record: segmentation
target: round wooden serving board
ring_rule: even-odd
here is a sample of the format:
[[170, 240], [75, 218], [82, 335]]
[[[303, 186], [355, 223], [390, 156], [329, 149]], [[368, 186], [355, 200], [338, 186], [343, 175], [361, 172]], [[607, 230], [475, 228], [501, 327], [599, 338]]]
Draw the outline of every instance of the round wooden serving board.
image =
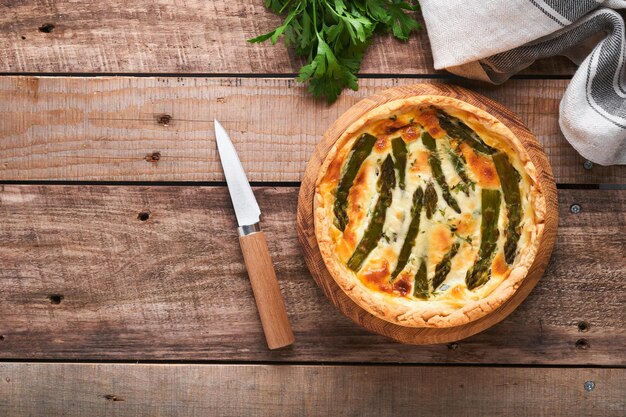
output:
[[[303, 248], [305, 260], [316, 282], [334, 305], [345, 315], [358, 324], [373, 332], [386, 336], [402, 343], [417, 344], [445, 343], [466, 338], [490, 327], [504, 319], [525, 299], [541, 277], [548, 263], [556, 237], [558, 213], [556, 188], [551, 168], [541, 147], [533, 135], [512, 112], [492, 100], [471, 91], [450, 84], [417, 84], [389, 89], [359, 102], [346, 111], [326, 132], [306, 168], [300, 188], [297, 215], [297, 224], [299, 239]], [[527, 276], [513, 296], [495, 311], [479, 319], [461, 326], [446, 328], [416, 328], [400, 326], [377, 318], [360, 307], [347, 296], [335, 281], [327, 270], [319, 250], [314, 229], [313, 202], [316, 182], [319, 170], [327, 154], [338, 139], [349, 126], [363, 115], [374, 108], [391, 101], [418, 95], [434, 95], [447, 96], [462, 100], [488, 112], [505, 124], [522, 142], [538, 172], [538, 179], [546, 200], [546, 212], [545, 227], [536, 258], [529, 271]]]

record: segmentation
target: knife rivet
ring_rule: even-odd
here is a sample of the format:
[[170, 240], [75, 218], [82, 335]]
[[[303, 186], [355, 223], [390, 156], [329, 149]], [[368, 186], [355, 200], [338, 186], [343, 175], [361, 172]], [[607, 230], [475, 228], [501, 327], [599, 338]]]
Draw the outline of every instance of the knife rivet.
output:
[[593, 167], [593, 162], [589, 160], [586, 160], [583, 165], [585, 170], [591, 170]]
[[146, 211], [143, 211], [138, 214], [137, 219], [141, 221], [147, 221], [150, 217], [150, 212]]
[[158, 124], [165, 126], [168, 126], [171, 122], [172, 118], [173, 117], [167, 114], [160, 114], [162, 115], [158, 115], [156, 119]]

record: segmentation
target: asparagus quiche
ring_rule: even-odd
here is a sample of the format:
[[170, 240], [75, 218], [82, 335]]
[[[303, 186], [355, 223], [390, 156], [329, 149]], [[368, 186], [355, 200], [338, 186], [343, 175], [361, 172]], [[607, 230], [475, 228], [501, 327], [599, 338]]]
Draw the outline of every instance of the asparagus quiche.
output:
[[338, 140], [323, 163], [317, 180], [314, 204], [316, 237], [327, 269], [345, 293], [363, 308], [381, 319], [407, 327], [448, 327], [461, 325], [488, 314], [510, 298], [524, 279], [535, 257], [543, 229], [545, 204], [535, 168], [521, 142], [507, 127], [490, 114], [463, 101], [441, 96], [418, 96], [407, 99], [393, 101], [370, 111], [350, 126]]

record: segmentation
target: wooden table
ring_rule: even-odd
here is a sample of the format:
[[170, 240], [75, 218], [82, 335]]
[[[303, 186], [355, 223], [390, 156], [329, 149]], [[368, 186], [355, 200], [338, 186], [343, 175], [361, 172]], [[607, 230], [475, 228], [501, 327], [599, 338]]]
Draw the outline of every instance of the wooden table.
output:
[[[176, 415], [274, 416], [491, 415], [618, 416], [626, 415], [626, 167], [589, 166], [566, 142], [557, 125], [559, 101], [575, 68], [563, 59], [542, 60], [500, 87], [464, 81], [433, 70], [430, 48], [424, 31], [404, 45], [387, 38], [377, 40], [366, 55], [358, 92], [346, 91], [333, 106], [312, 100], [292, 77], [301, 63], [284, 46], [252, 45], [244, 41], [275, 26], [280, 20], [263, 9], [261, 1], [239, 2], [198, 0], [72, 1], [4, 0], [0, 6], [0, 288], [0, 416], [172, 416]], [[449, 345], [405, 346], [369, 333], [339, 314], [316, 286], [306, 268], [297, 240], [295, 222], [298, 185], [306, 162], [329, 124], [356, 101], [387, 87], [418, 82], [453, 82], [478, 91], [512, 108], [537, 135], [553, 167], [559, 191], [559, 236], [548, 271], [526, 301], [507, 319], [482, 334]], [[264, 213], [263, 222], [296, 338], [294, 347], [278, 351], [267, 350], [237, 240], [235, 219], [217, 156], [212, 125], [217, 117], [231, 134]]]

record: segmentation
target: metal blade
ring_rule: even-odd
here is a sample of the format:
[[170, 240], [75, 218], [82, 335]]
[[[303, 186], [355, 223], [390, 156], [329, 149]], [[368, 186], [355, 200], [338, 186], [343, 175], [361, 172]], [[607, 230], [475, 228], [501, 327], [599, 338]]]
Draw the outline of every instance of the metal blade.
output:
[[219, 122], [215, 119], [215, 131], [218, 150], [229, 191], [239, 226], [252, 225], [259, 222], [261, 212], [243, 168], [233, 145], [228, 135]]

